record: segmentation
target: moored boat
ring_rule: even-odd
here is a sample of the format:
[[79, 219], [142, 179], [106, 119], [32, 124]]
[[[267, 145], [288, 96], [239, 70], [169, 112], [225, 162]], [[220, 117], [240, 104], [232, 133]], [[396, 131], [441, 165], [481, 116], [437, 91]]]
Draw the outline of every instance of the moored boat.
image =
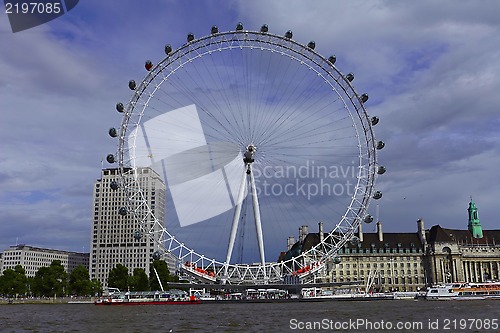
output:
[[165, 292], [161, 291], [121, 292], [117, 292], [105, 297], [97, 299], [94, 303], [96, 305], [176, 305], [197, 304], [201, 303], [200, 299], [193, 296], [189, 296], [186, 292], [179, 290], [170, 290]]
[[500, 299], [500, 282], [484, 282], [480, 283], [457, 283], [443, 284], [431, 287], [429, 289], [426, 294], [425, 298], [431, 300], [472, 300], [495, 299]]

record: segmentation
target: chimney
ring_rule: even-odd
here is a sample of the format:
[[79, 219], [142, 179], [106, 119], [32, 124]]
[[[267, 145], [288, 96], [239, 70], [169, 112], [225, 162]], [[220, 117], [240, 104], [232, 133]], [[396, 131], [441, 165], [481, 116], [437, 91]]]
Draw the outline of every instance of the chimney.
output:
[[378, 238], [380, 242], [383, 242], [383, 240], [382, 225], [380, 221], [378, 221], [376, 225], [377, 226], [377, 230]]
[[308, 233], [308, 226], [306, 225], [304, 225], [299, 228], [299, 234], [300, 240], [302, 243], [305, 239]]
[[358, 237], [360, 242], [363, 242], [363, 235], [362, 226], [363, 222], [362, 221], [359, 225], [358, 230]]
[[424, 247], [426, 246], [425, 229], [424, 224], [424, 220], [420, 218], [420, 219], [417, 220], [418, 235], [421, 242]]
[[289, 251], [295, 243], [295, 238], [293, 236], [289, 236], [291, 237], [288, 237], [287, 244], [287, 251]]
[[319, 242], [323, 242], [324, 238], [324, 233], [323, 222], [319, 222], [319, 229], [318, 227], [319, 233]]

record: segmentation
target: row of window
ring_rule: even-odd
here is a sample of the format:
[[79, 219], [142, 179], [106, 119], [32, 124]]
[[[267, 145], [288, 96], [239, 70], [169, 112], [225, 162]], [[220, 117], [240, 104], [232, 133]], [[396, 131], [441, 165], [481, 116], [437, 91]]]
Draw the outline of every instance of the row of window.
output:
[[[392, 275], [390, 276], [402, 275], [406, 274], [409, 275], [413, 274], [414, 275], [419, 275], [419, 271], [417, 270], [406, 270], [400, 270], [402, 271], [394, 270], [381, 270], [377, 273], [382, 276], [385, 275]], [[351, 271], [349, 270], [345, 270], [347, 271], [332, 271], [332, 275], [338, 275], [340, 276], [345, 275], [349, 276], [351, 275]], [[364, 276], [366, 271], [360, 269], [359, 274], [360, 276]], [[358, 275], [358, 271], [352, 271], [352, 275]], [[420, 274], [424, 274], [424, 269], [420, 270]], [[366, 273], [370, 275], [370, 271], [368, 271]]]
[[[383, 277], [379, 278], [375, 278], [374, 281], [374, 286], [387, 284], [392, 285], [406, 285], [410, 284], [417, 285], [425, 283], [425, 280], [421, 277], [403, 277], [399, 278], [397, 277], [393, 279], [389, 277], [388, 278]], [[350, 278], [338, 277], [333, 279], [336, 282], [354, 282], [359, 280], [356, 278]]]
[[357, 248], [359, 249], [353, 248], [344, 248], [340, 249], [338, 253], [341, 254], [355, 254], [360, 253], [358, 254], [381, 253], [420, 253], [423, 251], [419, 248], [414, 248], [416, 247], [410, 248], [377, 248], [373, 247], [371, 248]]
[[[370, 267], [378, 268], [376, 267], [384, 268], [386, 265], [388, 268], [393, 267], [398, 267], [398, 264], [399, 263], [393, 263], [392, 266], [390, 262], [387, 263], [379, 263], [381, 264], [374, 263], [371, 265], [370, 263], [366, 263], [366, 268], [372, 268]], [[351, 266], [351, 264], [344, 264], [340, 263], [335, 267], [339, 269], [345, 268], [349, 269]], [[418, 267], [420, 263], [418, 262], [414, 262], [413, 265], [409, 262], [406, 265], [407, 268], [414, 267]], [[399, 265], [400, 269], [405, 267], [405, 263], [401, 262]], [[359, 268], [364, 268], [365, 264], [363, 263], [359, 263]], [[353, 268], [357, 268], [357, 264], [353, 262], [352, 267]]]
[[362, 259], [360, 260], [367, 261], [383, 261], [385, 262], [393, 260], [394, 261], [421, 261], [423, 257], [419, 256], [342, 256], [342, 260], [345, 261], [359, 261], [361, 257]]

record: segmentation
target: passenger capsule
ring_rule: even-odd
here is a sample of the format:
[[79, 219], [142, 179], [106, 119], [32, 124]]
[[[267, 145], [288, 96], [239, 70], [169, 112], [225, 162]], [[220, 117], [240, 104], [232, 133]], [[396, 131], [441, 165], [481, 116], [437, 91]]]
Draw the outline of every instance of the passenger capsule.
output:
[[113, 154], [108, 154], [106, 158], [107, 162], [111, 164], [115, 162], [115, 158]]
[[368, 224], [373, 222], [374, 219], [373, 216], [372, 216], [368, 214], [368, 215], [365, 216], [364, 221], [364, 222]]
[[120, 102], [119, 101], [116, 105], [116, 110], [119, 112], [123, 112], [124, 110], [124, 104]]
[[379, 122], [379, 118], [377, 116], [373, 116], [371, 119], [372, 126], [373, 125], [377, 125]]
[[152, 69], [153, 65], [151, 61], [149, 60], [148, 59], [145, 63], [145, 67], [147, 71], [150, 71]]
[[376, 191], [373, 195], [373, 199], [377, 200], [381, 198], [382, 198], [382, 193], [380, 191]]
[[362, 94], [360, 98], [361, 98], [361, 102], [364, 103], [369, 99], [369, 97], [367, 93], [363, 93], [365, 94]]
[[354, 74], [352, 73], [350, 73], [346, 75], [346, 79], [350, 82], [352, 82], [354, 79]]
[[268, 26], [267, 24], [263, 24], [261, 27], [260, 32], [265, 33], [269, 32], [268, 31]]
[[161, 255], [159, 251], [155, 251], [152, 256], [154, 260], [159, 260], [161, 257]]
[[382, 141], [378, 141], [376, 148], [376, 149], [380, 150], [384, 148], [385, 147], [385, 143]]
[[285, 36], [286, 38], [291, 39], [293, 36], [293, 32], [290, 30], [288, 30], [285, 34]]
[[114, 138], [117, 137], [118, 134], [116, 128], [110, 128], [108, 132], [110, 136]]
[[309, 46], [307, 47], [313, 50], [315, 49], [315, 43], [314, 41], [310, 41], [307, 46]]
[[135, 90], [136, 86], [136, 82], [134, 80], [130, 80], [128, 85], [131, 90]]
[[385, 166], [382, 166], [382, 165], [378, 167], [377, 174], [381, 175], [385, 173], [386, 171], [386, 170]]
[[142, 238], [142, 231], [138, 230], [134, 231], [133, 235], [134, 239], [139, 240]]
[[336, 264], [340, 264], [342, 260], [341, 259], [341, 258], [337, 256], [338, 257], [334, 257], [333, 259], [333, 263]]
[[240, 21], [236, 26], [236, 31], [242, 31], [243, 29], [243, 25]]
[[217, 34], [219, 31], [217, 26], [215, 25], [214, 24], [211, 28], [211, 34]]
[[124, 207], [120, 207], [118, 212], [120, 215], [125, 216], [127, 213], [127, 209]]
[[336, 57], [337, 56], [333, 55], [329, 57], [328, 60], [332, 65], [334, 65], [336, 61]]
[[119, 186], [117, 182], [115, 181], [111, 181], [110, 184], [110, 188], [113, 190], [117, 190]]
[[192, 33], [188, 33], [187, 38], [187, 40], [188, 42], [192, 42], [194, 39], [194, 34]]
[[166, 44], [168, 45], [165, 45], [165, 52], [168, 56], [172, 51], [172, 46], [170, 44]]

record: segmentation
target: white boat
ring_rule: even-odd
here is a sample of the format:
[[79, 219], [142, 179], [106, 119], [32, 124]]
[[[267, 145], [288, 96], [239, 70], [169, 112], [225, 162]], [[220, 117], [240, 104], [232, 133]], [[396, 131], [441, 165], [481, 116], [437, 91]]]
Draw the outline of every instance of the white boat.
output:
[[193, 295], [189, 296], [185, 291], [177, 290], [170, 290], [168, 291], [138, 291], [116, 292], [109, 296], [97, 299], [94, 303], [96, 305], [161, 305], [184, 304], [198, 304], [202, 302]]
[[484, 282], [480, 283], [457, 283], [443, 284], [431, 287], [429, 289], [426, 294], [425, 298], [431, 300], [472, 300], [495, 299], [500, 299], [500, 282]]
[[403, 299], [408, 300], [412, 300], [417, 298], [419, 294], [418, 292], [393, 292], [393, 297], [394, 299], [403, 300]]
[[339, 289], [334, 292], [330, 291], [325, 291], [320, 288], [311, 287], [313, 288], [302, 288], [302, 299], [314, 299], [347, 300], [384, 300], [395, 299], [393, 293], [366, 293], [365, 291], [359, 290], [359, 288], [354, 289], [350, 288], [346, 289]]

